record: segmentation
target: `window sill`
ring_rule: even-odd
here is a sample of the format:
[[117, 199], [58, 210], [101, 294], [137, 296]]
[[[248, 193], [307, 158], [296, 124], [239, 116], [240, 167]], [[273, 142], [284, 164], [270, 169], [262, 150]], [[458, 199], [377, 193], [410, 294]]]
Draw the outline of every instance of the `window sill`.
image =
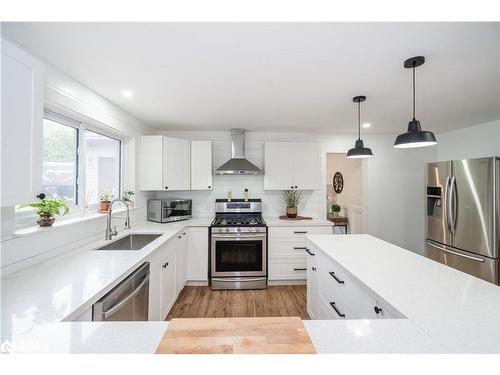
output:
[[[94, 220], [105, 217], [108, 214], [104, 213], [97, 213], [97, 212], [78, 216], [62, 220], [56, 220], [52, 226], [47, 227], [33, 226], [16, 230], [11, 236], [7, 238], [3, 238], [0, 242], [11, 240], [17, 238], [24, 237], [32, 235], [39, 233], [46, 233], [47, 231], [51, 231], [66, 227], [66, 226], [80, 223], [91, 220]], [[121, 213], [126, 212], [126, 208], [119, 208], [113, 211], [113, 213]], [[132, 212], [138, 209], [136, 206], [129, 208], [129, 211]]]

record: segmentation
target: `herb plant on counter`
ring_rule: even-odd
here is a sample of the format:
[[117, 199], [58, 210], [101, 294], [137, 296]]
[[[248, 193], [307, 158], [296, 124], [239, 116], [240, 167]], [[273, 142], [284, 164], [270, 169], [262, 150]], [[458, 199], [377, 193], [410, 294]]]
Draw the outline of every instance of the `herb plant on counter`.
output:
[[284, 190], [283, 193], [283, 199], [284, 199], [287, 206], [286, 211], [287, 217], [292, 218], [297, 218], [298, 206], [303, 197], [302, 191], [300, 190]]
[[55, 221], [55, 215], [59, 215], [63, 216], [69, 212], [69, 207], [67, 203], [64, 199], [58, 199], [46, 198], [45, 194], [42, 193], [38, 196], [41, 202], [36, 203], [21, 205], [20, 208], [28, 207], [32, 207], [36, 209], [36, 212], [39, 217], [37, 221], [40, 227], [44, 227], [51, 226]]

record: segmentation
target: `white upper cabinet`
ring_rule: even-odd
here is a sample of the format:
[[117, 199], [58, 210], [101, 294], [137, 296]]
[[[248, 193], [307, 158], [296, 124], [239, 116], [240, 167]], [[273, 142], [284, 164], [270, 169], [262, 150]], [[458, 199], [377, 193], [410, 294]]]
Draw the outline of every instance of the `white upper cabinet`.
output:
[[1, 161], [1, 205], [5, 207], [25, 203], [33, 202], [38, 194], [42, 191], [42, 158], [43, 136], [43, 106], [44, 72], [43, 64], [22, 50], [5, 40], [1, 38]]
[[168, 137], [164, 137], [164, 166], [163, 175], [164, 189], [169, 190], [190, 190], [190, 141], [185, 139], [180, 139]]
[[140, 182], [141, 190], [190, 190], [190, 141], [185, 139], [179, 139], [158, 135], [141, 136], [140, 157]]
[[140, 182], [141, 190], [164, 190], [163, 177], [163, 136], [141, 136], [140, 153], [140, 160], [139, 164], [140, 168]]
[[264, 164], [265, 168], [264, 179], [264, 190], [288, 190], [292, 189], [305, 190], [312, 190], [319, 189], [320, 185], [320, 170], [321, 162], [319, 149], [319, 145], [315, 143], [301, 142], [266, 142], [265, 147]]
[[193, 140], [191, 143], [191, 190], [208, 190], [212, 189], [212, 141], [207, 141]]

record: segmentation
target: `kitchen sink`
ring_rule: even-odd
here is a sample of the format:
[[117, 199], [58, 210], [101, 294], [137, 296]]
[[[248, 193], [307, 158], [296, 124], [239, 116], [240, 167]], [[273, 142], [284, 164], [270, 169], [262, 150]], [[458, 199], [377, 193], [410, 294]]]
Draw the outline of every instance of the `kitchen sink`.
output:
[[160, 234], [130, 234], [118, 240], [112, 242], [108, 244], [95, 249], [96, 250], [139, 250], [141, 249], [162, 235]]

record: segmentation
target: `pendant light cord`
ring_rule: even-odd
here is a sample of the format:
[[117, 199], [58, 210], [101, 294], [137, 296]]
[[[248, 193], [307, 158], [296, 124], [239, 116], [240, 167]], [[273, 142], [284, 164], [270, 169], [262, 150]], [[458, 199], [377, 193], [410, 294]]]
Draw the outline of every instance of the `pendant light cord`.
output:
[[358, 140], [360, 140], [360, 101], [358, 101]]
[[412, 67], [413, 73], [413, 121], [415, 121], [415, 109], [416, 105], [415, 92], [415, 63], [413, 63], [413, 69]]

